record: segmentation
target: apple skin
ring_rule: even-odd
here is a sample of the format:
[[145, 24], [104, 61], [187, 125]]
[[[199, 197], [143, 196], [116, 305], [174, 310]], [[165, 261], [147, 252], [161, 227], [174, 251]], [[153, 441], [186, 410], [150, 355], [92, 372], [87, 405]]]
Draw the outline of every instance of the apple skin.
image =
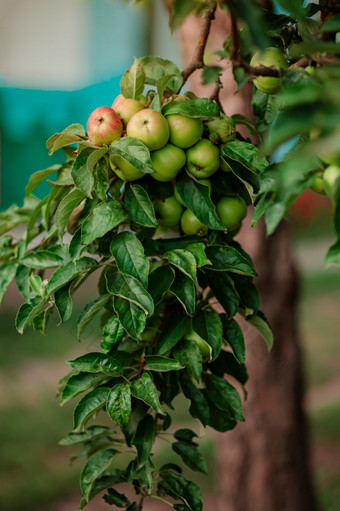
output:
[[145, 174], [141, 171], [128, 162], [118, 155], [110, 155], [109, 160], [111, 169], [118, 177], [124, 181], [134, 181], [142, 178]]
[[173, 195], [169, 197], [164, 199], [158, 199], [154, 201], [154, 210], [158, 213], [157, 217], [159, 224], [167, 227], [171, 227], [176, 226], [179, 222], [182, 214], [183, 208], [177, 201]]
[[117, 113], [111, 108], [106, 106], [102, 106], [94, 110], [90, 115], [87, 122], [87, 131], [90, 141], [97, 145], [109, 144], [121, 136], [123, 129], [123, 125]]
[[206, 139], [202, 139], [187, 150], [187, 168], [190, 173], [197, 178], [207, 178], [214, 174], [218, 169], [220, 164], [219, 149], [213, 143]]
[[156, 110], [150, 109], [143, 109], [133, 115], [127, 125], [126, 131], [128, 136], [132, 136], [141, 141], [148, 147], [151, 152], [162, 148], [167, 142], [169, 138], [169, 129], [168, 124], [164, 116]]
[[186, 155], [184, 151], [178, 147], [177, 147], [169, 143], [160, 149], [151, 153], [151, 158], [155, 172], [150, 176], [159, 181], [170, 181], [175, 178], [178, 173], [184, 166], [186, 162]]
[[146, 108], [138, 101], [134, 99], [128, 99], [122, 98], [118, 103], [118, 105], [114, 108], [112, 104], [112, 108], [116, 111], [122, 121], [124, 126], [126, 127], [129, 121], [134, 114]]
[[[186, 149], [194, 145], [201, 137], [203, 133], [203, 124], [200, 119], [196, 119], [181, 115], [173, 114], [167, 115], [167, 121], [169, 126], [170, 134], [170, 142], [175, 145], [183, 149]], [[183, 102], [183, 99], [179, 100]]]
[[329, 165], [324, 171], [323, 177], [324, 185], [324, 189], [326, 193], [328, 196], [332, 196], [336, 183], [340, 178], [340, 166], [334, 165]]
[[201, 352], [202, 356], [202, 360], [203, 362], [207, 362], [211, 360], [212, 358], [212, 350], [209, 344], [198, 334], [192, 329], [187, 335], [186, 334], [185, 340], [189, 340], [196, 343], [198, 346]]
[[183, 214], [181, 218], [181, 228], [184, 234], [188, 235], [192, 235], [203, 234], [207, 232], [207, 228], [194, 214], [190, 209], [186, 209]]
[[242, 221], [247, 215], [247, 206], [244, 200], [240, 197], [227, 196], [220, 199], [216, 206], [217, 212], [222, 223], [224, 224], [228, 231], [233, 231], [239, 227]]
[[[254, 67], [258, 67], [262, 65], [268, 67], [274, 67], [276, 70], [289, 68], [287, 62], [282, 52], [278, 48], [274, 47], [269, 47], [262, 52], [256, 52], [253, 56], [250, 62], [250, 66]], [[259, 76], [253, 79], [254, 85], [262, 92], [268, 94], [273, 94], [279, 91], [281, 87], [281, 77], [275, 77]]]
[[319, 193], [317, 194], [325, 195], [325, 188], [324, 183], [323, 174], [321, 171], [320, 173], [316, 173], [314, 176], [312, 185], [310, 187], [314, 192]]

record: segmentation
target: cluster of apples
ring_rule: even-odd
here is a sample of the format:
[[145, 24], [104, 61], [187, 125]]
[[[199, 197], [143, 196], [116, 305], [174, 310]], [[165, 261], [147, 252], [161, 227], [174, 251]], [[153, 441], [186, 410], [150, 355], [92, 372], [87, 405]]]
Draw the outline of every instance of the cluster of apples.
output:
[[[214, 133], [221, 130], [220, 125], [214, 130], [214, 123], [222, 123], [218, 118], [206, 122], [206, 127], [210, 124], [210, 130], [205, 130], [202, 119], [176, 114], [164, 116], [157, 110], [149, 108], [145, 97], [141, 96], [137, 99], [124, 98], [121, 94], [114, 101], [111, 107], [99, 107], [91, 113], [87, 123], [88, 138], [96, 145], [109, 145], [118, 138], [122, 136], [132, 137], [144, 143], [150, 152], [154, 172], [150, 175], [155, 180], [163, 182], [171, 181], [174, 186], [172, 196], [154, 200], [154, 207], [160, 225], [170, 228], [180, 225], [183, 233], [189, 235], [204, 234], [207, 228], [184, 204], [176, 189], [176, 176], [185, 167], [188, 172], [202, 184], [211, 188], [210, 177], [219, 169], [230, 171], [227, 165], [220, 158], [218, 142], [232, 140], [236, 134], [232, 119], [226, 117], [222, 119], [223, 127], [223, 140], [214, 138]], [[240, 196], [224, 196], [216, 203], [216, 209], [221, 221], [229, 232], [239, 228], [243, 219], [247, 213], [247, 205]], [[119, 155], [111, 154], [109, 158], [110, 166], [116, 179], [110, 190], [116, 197], [123, 181], [134, 181], [144, 178], [145, 174]], [[189, 99], [184, 96], [175, 96], [174, 101], [185, 101]], [[206, 131], [209, 138], [204, 138]]]

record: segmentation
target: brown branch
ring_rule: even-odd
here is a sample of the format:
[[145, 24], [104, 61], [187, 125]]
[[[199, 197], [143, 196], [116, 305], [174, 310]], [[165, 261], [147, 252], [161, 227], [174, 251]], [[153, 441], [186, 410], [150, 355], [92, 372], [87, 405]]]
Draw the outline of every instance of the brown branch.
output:
[[220, 77], [216, 80], [214, 89], [211, 94], [209, 98], [211, 100], [215, 101], [221, 111], [224, 113], [224, 110], [219, 97], [220, 92], [223, 87]]
[[205, 49], [210, 30], [212, 20], [214, 19], [217, 6], [217, 3], [214, 1], [209, 9], [206, 10], [202, 18], [202, 23], [199, 38], [191, 61], [188, 65], [182, 72], [182, 76], [185, 83], [193, 72], [204, 67], [204, 61], [203, 61]]
[[137, 511], [142, 511], [143, 507], [144, 497], [146, 496], [142, 495], [137, 508]]

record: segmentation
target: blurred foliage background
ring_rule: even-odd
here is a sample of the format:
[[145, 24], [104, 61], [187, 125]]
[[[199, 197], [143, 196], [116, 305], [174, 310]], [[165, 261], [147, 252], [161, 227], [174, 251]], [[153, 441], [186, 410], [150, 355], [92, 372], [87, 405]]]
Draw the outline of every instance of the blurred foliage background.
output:
[[[139, 3], [137, 7], [121, 0], [54, 0], [0, 0], [0, 73], [1, 209], [22, 201], [24, 188], [31, 173], [57, 162], [59, 157], [48, 157], [44, 141], [52, 134], [73, 122], [85, 123], [90, 112], [99, 105], [110, 105], [118, 93], [121, 75], [131, 63], [134, 55], [155, 54], [173, 60], [181, 67], [179, 46], [168, 30], [167, 17], [160, 0]], [[45, 337], [30, 330], [22, 337], [14, 329], [14, 317], [19, 298], [14, 288], [9, 288], [0, 316], [0, 398], [1, 426], [0, 473], [0, 507], [2, 511], [31, 511], [41, 508], [47, 511], [67, 511], [77, 508], [78, 492], [77, 480], [82, 463], [67, 464], [69, 457], [78, 454], [56, 444], [71, 428], [69, 404], [60, 410], [56, 396], [56, 382], [68, 371], [64, 361], [81, 354], [90, 347], [97, 349], [95, 326], [81, 345], [76, 341], [75, 324], [71, 322], [58, 328], [56, 323]], [[328, 230], [330, 213], [328, 200], [307, 191], [292, 208], [290, 218], [294, 231], [294, 248], [301, 270], [301, 287], [299, 311], [299, 324], [304, 343], [307, 403], [313, 446], [313, 464], [320, 504], [324, 511], [340, 510], [340, 445], [339, 426], [340, 406], [339, 343], [340, 317], [338, 313], [340, 300], [339, 269], [323, 269], [322, 261], [333, 234]], [[217, 436], [207, 435], [201, 445], [209, 465], [208, 478], [198, 479], [208, 497], [207, 511], [211, 495], [218, 491], [218, 475], [215, 470]], [[177, 419], [180, 425], [187, 423], [186, 404], [183, 400]], [[171, 451], [165, 443], [159, 445], [157, 456], [169, 457]], [[88, 296], [79, 296], [79, 310], [92, 294], [93, 280], [88, 287]], [[88, 506], [89, 511], [102, 509], [99, 500]]]

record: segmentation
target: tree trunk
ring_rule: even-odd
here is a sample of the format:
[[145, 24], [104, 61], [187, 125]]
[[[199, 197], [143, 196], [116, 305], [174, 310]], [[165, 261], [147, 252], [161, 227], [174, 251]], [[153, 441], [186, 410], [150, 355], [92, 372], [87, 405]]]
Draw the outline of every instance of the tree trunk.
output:
[[[264, 225], [260, 223], [256, 229], [251, 229], [248, 221], [240, 234], [240, 242], [251, 255], [260, 276], [257, 282], [262, 301], [262, 309], [268, 318], [274, 333], [275, 345], [268, 356], [264, 342], [250, 325], [244, 325], [247, 342], [247, 363], [249, 378], [247, 385], [248, 397], [244, 407], [246, 422], [238, 425], [235, 430], [219, 436], [219, 451], [218, 469], [220, 489], [218, 511], [314, 511], [316, 507], [310, 472], [306, 421], [303, 408], [303, 387], [301, 349], [296, 327], [297, 276], [291, 250], [288, 223], [282, 223], [273, 236], [266, 240]], [[227, 114], [240, 113], [251, 116], [250, 107], [251, 87], [246, 87], [237, 95], [233, 95], [235, 86], [230, 67], [222, 75], [223, 89], [220, 98]], [[229, 31], [229, 18], [219, 10], [211, 30], [206, 53], [210, 55], [209, 64], [216, 49], [220, 49]], [[190, 60], [199, 30], [199, 20], [191, 15], [181, 27], [181, 35], [184, 59], [186, 63]], [[195, 93], [207, 97], [210, 90], [200, 84], [200, 71], [192, 76], [190, 86]]]

